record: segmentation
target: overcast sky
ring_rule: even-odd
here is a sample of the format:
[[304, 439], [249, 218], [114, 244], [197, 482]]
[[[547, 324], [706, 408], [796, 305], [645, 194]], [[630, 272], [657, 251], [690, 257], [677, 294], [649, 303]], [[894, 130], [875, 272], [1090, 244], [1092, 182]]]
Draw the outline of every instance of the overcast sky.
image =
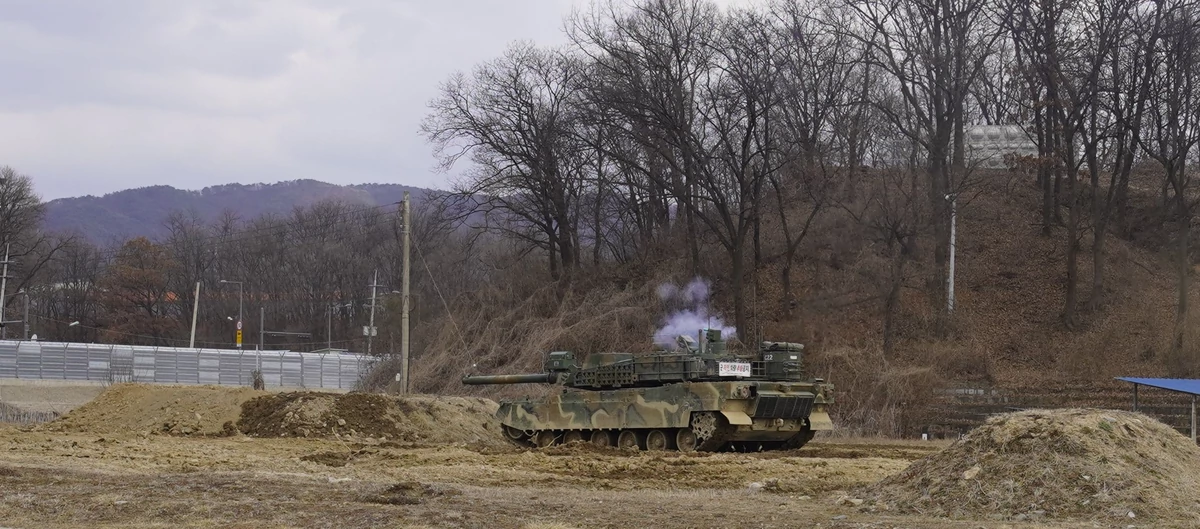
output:
[[454, 72], [499, 55], [510, 41], [523, 39], [549, 45], [563, 44], [562, 19], [574, 6], [587, 7], [585, 0], [5, 0], [0, 11], [0, 162], [31, 176], [44, 199], [104, 193], [160, 183], [193, 190], [216, 184], [266, 182], [310, 178], [341, 184], [374, 182], [445, 188], [448, 175], [435, 172], [434, 157], [417, 129], [438, 84]]

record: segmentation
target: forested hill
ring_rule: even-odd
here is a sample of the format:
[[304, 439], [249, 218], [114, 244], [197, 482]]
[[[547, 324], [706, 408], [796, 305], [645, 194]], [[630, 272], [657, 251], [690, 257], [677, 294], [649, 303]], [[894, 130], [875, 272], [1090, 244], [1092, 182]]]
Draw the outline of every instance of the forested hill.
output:
[[54, 231], [77, 232], [96, 244], [139, 236], [158, 237], [165, 229], [164, 221], [171, 212], [194, 212], [206, 220], [212, 220], [228, 209], [243, 219], [251, 219], [267, 213], [286, 213], [298, 206], [304, 206], [327, 200], [337, 200], [353, 204], [373, 205], [399, 202], [406, 190], [411, 192], [417, 200], [429, 190], [395, 184], [365, 184], [342, 186], [311, 180], [297, 180], [272, 184], [232, 184], [207, 187], [200, 190], [186, 190], [164, 185], [125, 190], [98, 197], [90, 196], [57, 199], [46, 203], [45, 227]]

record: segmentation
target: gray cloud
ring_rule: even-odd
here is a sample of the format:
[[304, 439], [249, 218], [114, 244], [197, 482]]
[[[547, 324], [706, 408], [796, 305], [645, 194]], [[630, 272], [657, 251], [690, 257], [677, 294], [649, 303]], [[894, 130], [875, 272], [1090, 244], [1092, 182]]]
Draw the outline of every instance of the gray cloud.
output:
[[436, 173], [430, 150], [418, 133], [419, 123], [440, 82], [452, 73], [498, 55], [509, 42], [520, 39], [551, 45], [563, 43], [562, 20], [576, 2], [569, 0], [338, 0], [107, 0], [103, 1], [15, 0], [0, 10], [0, 161], [32, 176], [43, 198], [105, 193], [127, 188], [161, 184], [193, 189], [215, 184], [263, 182], [310, 178], [336, 183], [392, 182], [443, 188], [448, 175]]

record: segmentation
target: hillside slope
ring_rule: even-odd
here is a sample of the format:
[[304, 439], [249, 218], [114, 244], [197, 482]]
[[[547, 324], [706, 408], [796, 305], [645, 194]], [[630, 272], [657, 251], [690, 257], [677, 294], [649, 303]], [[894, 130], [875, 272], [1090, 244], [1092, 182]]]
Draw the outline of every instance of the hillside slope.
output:
[[228, 209], [244, 219], [251, 219], [267, 213], [286, 213], [298, 206], [305, 206], [325, 200], [336, 200], [352, 204], [373, 205], [400, 202], [405, 191], [410, 191], [416, 201], [429, 190], [395, 184], [366, 184], [342, 186], [311, 180], [296, 180], [271, 184], [231, 184], [207, 187], [200, 190], [184, 190], [164, 185], [125, 190], [98, 197], [90, 196], [57, 199], [47, 203], [44, 227], [54, 231], [79, 233], [92, 242], [105, 243], [139, 236], [156, 237], [165, 232], [164, 221], [174, 211], [193, 211], [206, 220], [213, 220]]
[[[829, 208], [814, 224], [791, 274], [797, 299], [793, 309], [783, 300], [778, 250], [781, 244], [779, 229], [764, 218], [763, 262], [747, 285], [748, 306], [761, 338], [806, 342], [810, 369], [837, 384], [838, 421], [864, 433], [910, 434], [928, 424], [944, 391], [959, 388], [994, 388], [1010, 395], [1061, 389], [1077, 393], [1093, 386], [1109, 388], [1114, 376], [1163, 376], [1177, 374], [1179, 366], [1194, 364], [1197, 336], [1190, 336], [1182, 355], [1171, 353], [1169, 345], [1174, 321], [1176, 279], [1165, 237], [1147, 237], [1145, 233], [1170, 229], [1159, 222], [1140, 196], [1127, 216], [1137, 219], [1136, 239], [1111, 234], [1107, 243], [1102, 298], [1094, 310], [1087, 307], [1093, 273], [1090, 235], [1081, 239], [1078, 270], [1080, 325], [1069, 331], [1060, 320], [1065, 298], [1065, 228], [1057, 227], [1047, 237], [1040, 233], [1037, 190], [1031, 185], [995, 185], [959, 205], [955, 311], [946, 337], [935, 331], [935, 314], [946, 302], [929, 300], [924, 292], [931, 268], [927, 255], [914, 257], [907, 267], [895, 320], [896, 343], [892, 352], [883, 353], [883, 321], [889, 264], [879, 245], [845, 209]], [[413, 359], [413, 384], [422, 391], [482, 394], [500, 396], [542, 391], [533, 387], [463, 388], [456, 380], [467, 371], [491, 373], [537, 371], [545, 351], [645, 350], [671, 308], [657, 299], [656, 288], [669, 281], [679, 285], [691, 279], [682, 246], [656, 252], [654, 260], [590, 268], [559, 302], [536, 269], [526, 265], [499, 290], [479, 292], [455, 311], [457, 322], [424, 322], [422, 332], [428, 336]], [[727, 317], [732, 314], [727, 264], [719, 247], [706, 246], [702, 274], [712, 283], [712, 312]], [[1190, 295], [1200, 294], [1194, 281]], [[930, 247], [928, 236], [918, 244]]]

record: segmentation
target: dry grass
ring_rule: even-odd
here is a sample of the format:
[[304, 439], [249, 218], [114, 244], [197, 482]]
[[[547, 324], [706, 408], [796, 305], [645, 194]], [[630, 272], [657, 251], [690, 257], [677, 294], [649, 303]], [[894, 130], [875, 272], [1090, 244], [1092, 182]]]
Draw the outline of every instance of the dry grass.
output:
[[1194, 470], [1200, 466], [1200, 447], [1167, 426], [1141, 414], [1111, 410], [1059, 410], [1018, 412], [995, 417], [946, 450], [921, 461], [868, 489], [878, 505], [903, 511], [958, 517], [994, 516], [1002, 519], [1087, 518], [1129, 521], [1131, 511], [1136, 519], [1200, 521], [1200, 481]]
[[[513, 287], [476, 293], [475, 299], [463, 304], [453, 325], [443, 325], [432, 339], [413, 359], [411, 383], [416, 390], [431, 393], [469, 393], [494, 395], [509, 395], [526, 392], [534, 386], [466, 388], [458, 382], [461, 377], [470, 372], [491, 373], [541, 372], [545, 355], [550, 351], [569, 350], [581, 354], [599, 351], [647, 351], [652, 348], [651, 337], [658, 323], [660, 308], [653, 292], [659, 281], [645, 277], [635, 283], [619, 283], [619, 278], [581, 277], [559, 300], [556, 286], [543, 284], [523, 293], [512, 292]], [[396, 371], [397, 365], [386, 365], [382, 368], [387, 374], [382, 379]]]
[[49, 422], [58, 418], [58, 414], [53, 412], [30, 411], [0, 402], [0, 423], [32, 424]]

